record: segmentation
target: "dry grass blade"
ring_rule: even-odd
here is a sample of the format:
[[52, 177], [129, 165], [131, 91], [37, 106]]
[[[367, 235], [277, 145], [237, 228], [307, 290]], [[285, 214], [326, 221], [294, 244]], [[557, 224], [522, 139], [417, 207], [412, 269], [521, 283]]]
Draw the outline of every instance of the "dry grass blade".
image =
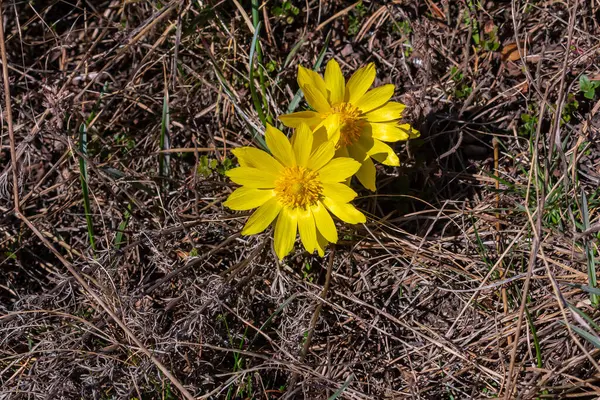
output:
[[[4, 9], [2, 0], [0, 0], [0, 54], [2, 62], [3, 80], [3, 85], [5, 98], [6, 118], [8, 128], [11, 164], [12, 166], [12, 176], [13, 198], [14, 210], [17, 215], [20, 211], [19, 202], [19, 186], [17, 160], [17, 156], [13, 122], [11, 101], [10, 84], [8, 72], [8, 65], [4, 35], [4, 27], [3, 23], [4, 17], [3, 9]], [[3, 178], [0, 174], [0, 180]]]

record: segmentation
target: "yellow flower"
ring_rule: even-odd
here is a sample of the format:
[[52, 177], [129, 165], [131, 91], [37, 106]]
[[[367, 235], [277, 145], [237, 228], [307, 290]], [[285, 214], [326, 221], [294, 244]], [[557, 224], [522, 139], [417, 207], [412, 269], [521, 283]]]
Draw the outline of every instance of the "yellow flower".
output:
[[336, 144], [337, 156], [350, 156], [362, 164], [356, 175], [362, 185], [375, 192], [375, 167], [371, 158], [386, 165], [399, 166], [399, 159], [392, 149], [382, 142], [394, 142], [416, 137], [420, 134], [409, 125], [399, 123], [405, 104], [389, 101], [394, 92], [395, 86], [391, 84], [383, 85], [368, 91], [374, 81], [376, 73], [373, 63], [357, 70], [346, 83], [338, 63], [332, 59], [327, 63], [324, 78], [315, 72], [300, 66], [298, 73], [298, 82], [308, 103], [316, 111], [302, 111], [278, 117], [288, 127], [297, 127], [301, 123], [307, 123], [316, 133], [315, 143], [325, 140], [333, 140]]
[[313, 133], [306, 124], [300, 124], [295, 132], [291, 143], [281, 131], [269, 125], [266, 130], [266, 143], [272, 155], [256, 148], [244, 147], [232, 150], [241, 166], [225, 172], [233, 182], [243, 186], [234, 191], [223, 205], [233, 210], [248, 210], [259, 207], [248, 219], [242, 231], [242, 235], [250, 235], [262, 232], [276, 219], [274, 236], [276, 254], [282, 260], [293, 248], [298, 230], [301, 240], [306, 250], [311, 253], [315, 250], [322, 256], [328, 242], [336, 243], [338, 239], [337, 231], [330, 212], [343, 221], [354, 224], [366, 221], [366, 217], [349, 203], [358, 194], [342, 183], [359, 169], [360, 164], [351, 158], [333, 158], [335, 154], [335, 145], [328, 140], [313, 150]]

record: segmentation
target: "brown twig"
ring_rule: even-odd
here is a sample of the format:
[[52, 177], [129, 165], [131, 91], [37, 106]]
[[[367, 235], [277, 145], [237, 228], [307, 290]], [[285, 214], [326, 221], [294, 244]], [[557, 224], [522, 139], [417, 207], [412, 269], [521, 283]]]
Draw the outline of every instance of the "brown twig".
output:
[[14, 210], [16, 214], [20, 214], [19, 187], [18, 183], [17, 158], [14, 133], [12, 113], [10, 88], [8, 72], [8, 63], [4, 38], [3, 13], [3, 2], [0, 0], [0, 50], [2, 62], [4, 88], [6, 111], [6, 117], [7, 121], [10, 145], [10, 150], [12, 170], [13, 186], [13, 192]]

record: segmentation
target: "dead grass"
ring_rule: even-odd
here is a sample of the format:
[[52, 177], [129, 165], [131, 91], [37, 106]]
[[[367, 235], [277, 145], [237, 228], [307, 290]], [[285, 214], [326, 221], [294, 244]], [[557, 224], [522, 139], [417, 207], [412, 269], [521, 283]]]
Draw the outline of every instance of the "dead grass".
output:
[[[253, 15], [251, 2], [149, 1], [132, 2], [3, 2], [6, 81], [10, 103], [3, 98], [0, 140], [0, 399], [202, 399], [593, 398], [600, 396], [598, 289], [594, 287], [600, 224], [600, 112], [599, 28], [600, 6], [596, 0], [559, 2], [394, 1], [386, 3], [304, 2], [286, 8], [280, 0], [264, 3]], [[397, 100], [409, 105], [406, 119], [422, 132], [422, 138], [395, 147], [404, 163], [400, 168], [378, 167], [378, 193], [361, 192], [357, 205], [369, 215], [367, 225], [341, 228], [340, 242], [322, 259], [297, 251], [282, 263], [276, 263], [269, 234], [242, 238], [239, 233], [247, 214], [234, 214], [220, 205], [233, 188], [222, 172], [236, 163], [229, 149], [244, 145], [259, 145], [261, 118], [255, 106], [260, 104], [265, 120], [284, 113], [298, 89], [295, 79], [297, 64], [313, 66], [325, 47], [324, 60], [335, 57], [347, 74], [370, 60], [378, 65], [378, 83], [395, 83]], [[250, 81], [250, 46], [259, 19], [262, 50]], [[592, 98], [584, 96], [583, 75], [591, 79]], [[252, 101], [250, 85], [255, 85], [258, 103]]]

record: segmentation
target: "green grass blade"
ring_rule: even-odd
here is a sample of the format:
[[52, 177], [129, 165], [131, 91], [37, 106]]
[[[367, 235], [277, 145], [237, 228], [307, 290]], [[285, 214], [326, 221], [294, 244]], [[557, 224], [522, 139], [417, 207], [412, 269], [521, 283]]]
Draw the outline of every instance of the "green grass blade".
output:
[[[273, 319], [284, 310], [287, 305], [291, 303], [297, 296], [297, 294], [293, 294], [293, 295], [281, 304], [276, 311], [272, 313], [262, 325], [259, 329], [259, 332], [264, 332], [270, 325]], [[258, 338], [259, 337], [259, 333], [257, 332], [250, 343], [250, 348]]]
[[[600, 339], [598, 336], [591, 333], [587, 331], [572, 324], [568, 324], [576, 333], [599, 349], [600, 349]], [[563, 324], [565, 324], [565, 322], [561, 321], [559, 321]]]
[[[169, 99], [168, 93], [165, 89], [165, 93], [163, 99], [163, 106], [161, 122], [161, 130], [160, 134], [159, 145], [161, 150], [168, 150], [170, 146], [169, 128], [170, 124]], [[159, 175], [167, 178], [170, 174], [170, 164], [169, 162], [170, 158], [168, 153], [159, 153]]]
[[80, 180], [82, 189], [83, 199], [88, 235], [88, 239], [91, 247], [94, 252], [96, 251], [93, 223], [89, 194], [87, 162], [87, 147], [88, 143], [87, 126], [87, 122], [83, 122], [80, 126], [79, 133], [79, 150], [81, 154], [79, 158]]
[[249, 84], [251, 95], [253, 101], [254, 107], [263, 125], [266, 126], [267, 122], [266, 118], [263, 111], [263, 105], [261, 105], [256, 89], [254, 82], [254, 57], [256, 52], [261, 25], [260, 21], [255, 28], [255, 32], [251, 44], [249, 58]]
[[599, 331], [600, 331], [600, 326], [589, 316], [587, 314], [571, 304], [567, 302], [567, 306], [585, 320], [590, 326]]
[[150, 187], [144, 184], [135, 181], [136, 178], [132, 176], [129, 176], [117, 169], [109, 166], [103, 166], [98, 168], [114, 179], [121, 179], [125, 178], [131, 180], [131, 185], [137, 189], [142, 190], [151, 196], [155, 196], [157, 192]]
[[[488, 267], [488, 269], [493, 269], [494, 263], [490, 261], [487, 250], [480, 236], [474, 219], [471, 214], [471, 221], [474, 231], [476, 239], [478, 252]], [[497, 278], [500, 274], [496, 273], [493, 278]]]
[[185, 24], [182, 34], [182, 40], [188, 37], [197, 34], [198, 26], [207, 26], [216, 17], [216, 13], [214, 7], [201, 7], [199, 10], [198, 15]]
[[114, 245], [115, 249], [119, 249], [124, 241], [123, 239], [124, 233], [125, 230], [129, 222], [131, 215], [132, 208], [132, 204], [130, 202], [124, 214], [124, 217], [120, 224], [119, 224], [117, 232], [115, 236], [114, 243]]
[[96, 117], [102, 98], [108, 87], [108, 83], [105, 83], [100, 93], [99, 97], [86, 121], [81, 123], [79, 130], [79, 149], [80, 155], [79, 159], [80, 179], [82, 190], [84, 209], [88, 234], [88, 239], [91, 247], [94, 252], [96, 251], [95, 239], [89, 194], [87, 161], [88, 155], [88, 127]]
[[[266, 94], [266, 82], [264, 72], [262, 67], [263, 65], [263, 58], [262, 47], [259, 41], [257, 44], [257, 58], [259, 69], [258, 68], [259, 77], [259, 81], [261, 89], [263, 104], [264, 109], [266, 113], [266, 118], [269, 123], [272, 123], [272, 119], [268, 111], [269, 110], [268, 105]], [[259, 2], [258, 0], [252, 0], [252, 15], [253, 25], [255, 29], [255, 35], [258, 30], [260, 25]], [[252, 57], [250, 57], [250, 61], [252, 64]]]
[[247, 114], [243, 111], [239, 105], [236, 97], [232, 88], [230, 87], [228, 82], [211, 52], [206, 40], [202, 39], [202, 42], [206, 50], [218, 80], [225, 93], [229, 98], [233, 105], [236, 112], [248, 125], [253, 135], [253, 140], [264, 150], [269, 151], [261, 131], [261, 128], [253, 122]]
[[[588, 283], [591, 288], [597, 288], [596, 270], [595, 265], [595, 260], [593, 248], [586, 239], [585, 246], [585, 251], [587, 260], [588, 268]], [[583, 189], [581, 191], [581, 212], [583, 220], [583, 227], [585, 231], [590, 228], [589, 212], [588, 207], [588, 203], [587, 198]], [[600, 297], [596, 294], [591, 292], [590, 297], [591, 304], [597, 308], [600, 303]]]
[[[326, 51], [329, 45], [331, 38], [331, 30], [327, 35], [322, 49], [318, 57], [317, 61], [313, 67], [314, 72], [319, 69], [324, 59]], [[288, 108], [287, 113], [291, 113], [296, 110], [303, 96], [301, 89], [299, 89], [296, 93], [290, 104]]]
[[293, 46], [285, 60], [282, 69], [284, 70], [288, 67], [293, 58], [296, 54], [302, 45], [305, 41], [306, 40], [304, 36], [302, 36], [294, 46]]
[[336, 400], [348, 387], [354, 379], [354, 374], [351, 374], [346, 380], [342, 386], [331, 396], [327, 399], [330, 400]]
[[527, 306], [525, 306], [525, 313], [531, 332], [533, 338], [535, 351], [536, 355], [536, 363], [538, 368], [543, 368], [543, 365], [541, 349], [539, 338], [537, 334], [537, 330], [534, 324], [533, 319], [529, 311]]
[[569, 286], [575, 287], [581, 289], [581, 290], [590, 294], [600, 296], [600, 288], [596, 288], [585, 285], [584, 285], [573, 283], [566, 282], [565, 284]]

